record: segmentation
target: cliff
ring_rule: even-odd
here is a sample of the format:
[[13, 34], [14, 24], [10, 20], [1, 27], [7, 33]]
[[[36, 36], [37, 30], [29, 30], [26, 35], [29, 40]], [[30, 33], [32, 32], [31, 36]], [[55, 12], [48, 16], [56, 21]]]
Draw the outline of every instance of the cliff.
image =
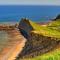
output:
[[22, 18], [19, 24], [18, 28], [23, 35], [24, 35], [27, 39], [30, 34], [30, 31], [34, 30], [33, 29], [33, 27], [31, 25], [29, 20], [24, 18], [25, 19]]
[[57, 21], [55, 20], [60, 19], [60, 13], [59, 15], [52, 21]]
[[47, 27], [43, 27], [31, 21], [26, 19], [22, 19], [20, 22], [18, 27], [22, 34], [27, 38], [27, 42], [26, 42], [24, 47], [22, 51], [18, 56], [17, 59], [26, 57], [26, 58], [30, 57], [34, 57], [40, 55], [49, 51], [55, 48], [58, 43], [59, 43], [60, 39], [60, 33], [59, 35], [60, 32], [57, 31], [49, 28]]

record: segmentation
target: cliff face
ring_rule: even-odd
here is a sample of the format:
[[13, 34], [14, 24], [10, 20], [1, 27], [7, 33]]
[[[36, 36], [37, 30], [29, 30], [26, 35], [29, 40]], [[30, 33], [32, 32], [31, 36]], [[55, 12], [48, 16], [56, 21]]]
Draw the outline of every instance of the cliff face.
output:
[[19, 53], [18, 59], [21, 58], [29, 58], [37, 56], [45, 53], [49, 51], [54, 49], [56, 47], [57, 43], [54, 38], [49, 37], [40, 35], [35, 33], [31, 33], [31, 39], [29, 41], [28, 39], [24, 48], [20, 54]]
[[56, 41], [59, 39], [51, 37], [42, 35], [42, 34], [37, 33], [37, 31], [35, 31], [29, 22], [29, 20], [26, 20], [24, 19], [20, 22], [19, 27], [20, 30], [23, 34], [23, 36], [25, 32], [26, 33], [25, 36], [27, 33], [28, 40], [27, 38], [27, 42], [26, 42], [24, 47], [22, 51], [17, 58], [19, 58], [17, 59], [21, 58], [28, 57], [26, 58], [30, 57], [34, 57], [42, 54], [47, 52], [51, 50], [56, 46], [58, 42]]
[[55, 20], [60, 19], [60, 14], [54, 19]]
[[27, 38], [29, 35], [31, 30], [32, 32], [33, 28], [29, 22], [29, 20], [28, 19], [24, 19], [22, 18], [20, 22], [18, 27], [21, 33]]

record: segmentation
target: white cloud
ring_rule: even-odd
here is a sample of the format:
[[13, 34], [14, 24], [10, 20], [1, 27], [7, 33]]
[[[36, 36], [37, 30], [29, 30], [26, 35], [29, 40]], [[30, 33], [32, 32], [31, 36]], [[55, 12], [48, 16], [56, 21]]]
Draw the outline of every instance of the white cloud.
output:
[[6, 4], [6, 5], [10, 4], [11, 5], [16, 5], [14, 4], [19, 5], [60, 5], [60, 0], [0, 0], [0, 5], [2, 5]]

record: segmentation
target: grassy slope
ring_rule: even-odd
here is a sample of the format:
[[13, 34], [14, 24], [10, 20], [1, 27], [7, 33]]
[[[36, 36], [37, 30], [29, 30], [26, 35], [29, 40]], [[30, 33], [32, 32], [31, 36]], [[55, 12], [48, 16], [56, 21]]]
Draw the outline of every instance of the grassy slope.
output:
[[[38, 25], [35, 23], [30, 21], [30, 23], [33, 27], [35, 30], [36, 32], [37, 30], [37, 34], [39, 30], [39, 34], [43, 33], [41, 34], [54, 37], [56, 37], [60, 38], [60, 32], [58, 30], [49, 28], [49, 26], [45, 27], [43, 27], [39, 25]], [[34, 58], [28, 58], [23, 60], [60, 60], [60, 48], [58, 48], [52, 51], [47, 53], [40, 56], [38, 56]], [[51, 26], [53, 26], [54, 25], [57, 29], [57, 26], [60, 26], [60, 21], [53, 21], [55, 22], [51, 22], [50, 25]], [[54, 27], [52, 27], [52, 28], [53, 28]], [[58, 35], [59, 35], [59, 36], [58, 37]]]
[[[48, 27], [44, 27], [37, 24], [31, 21], [30, 22], [30, 23], [35, 30], [35, 32], [36, 30], [38, 34], [43, 34], [41, 35], [52, 37], [60, 38], [60, 31], [58, 31], [54, 29], [52, 29]], [[60, 22], [59, 21], [59, 23], [60, 23]], [[57, 24], [58, 24], [58, 23], [57, 22]]]
[[49, 26], [53, 26], [57, 27], [60, 26], [60, 19], [57, 19], [57, 20], [50, 23]]

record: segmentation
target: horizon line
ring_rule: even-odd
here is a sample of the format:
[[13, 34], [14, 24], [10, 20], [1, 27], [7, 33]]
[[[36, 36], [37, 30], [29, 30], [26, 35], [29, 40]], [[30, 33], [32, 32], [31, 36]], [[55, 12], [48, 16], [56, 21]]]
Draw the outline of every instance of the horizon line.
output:
[[32, 4], [0, 4], [0, 6], [60, 6], [60, 5], [50, 5], [44, 4], [46, 5], [39, 4], [41, 5], [35, 4], [36, 5]]

